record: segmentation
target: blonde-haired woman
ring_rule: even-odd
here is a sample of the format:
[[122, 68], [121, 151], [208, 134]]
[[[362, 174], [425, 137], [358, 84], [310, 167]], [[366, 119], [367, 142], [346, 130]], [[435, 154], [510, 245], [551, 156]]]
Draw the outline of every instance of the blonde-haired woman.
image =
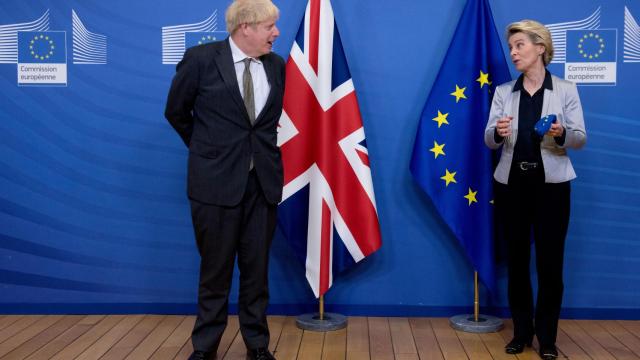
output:
[[[563, 291], [562, 273], [565, 238], [568, 226], [570, 206], [570, 181], [576, 176], [567, 153], [567, 148], [581, 148], [587, 140], [581, 104], [575, 84], [551, 75], [546, 68], [553, 58], [553, 44], [548, 29], [537, 21], [523, 20], [507, 26], [507, 36], [511, 59], [515, 67], [521, 74], [518, 79], [501, 85], [496, 89], [485, 133], [485, 144], [492, 149], [502, 148], [500, 160], [494, 174], [496, 185], [496, 207], [503, 226], [507, 245], [508, 279], [508, 298], [514, 326], [514, 336], [504, 349], [508, 354], [521, 353], [526, 346], [531, 346], [534, 334], [538, 338], [540, 356], [544, 359], [554, 359], [558, 355], [555, 344]], [[534, 312], [533, 294], [529, 270], [531, 245], [531, 234], [533, 234], [536, 252], [536, 266], [538, 278], [538, 294]], [[545, 133], [540, 136], [534, 129], [535, 123], [545, 115], [556, 115], [557, 119]]]

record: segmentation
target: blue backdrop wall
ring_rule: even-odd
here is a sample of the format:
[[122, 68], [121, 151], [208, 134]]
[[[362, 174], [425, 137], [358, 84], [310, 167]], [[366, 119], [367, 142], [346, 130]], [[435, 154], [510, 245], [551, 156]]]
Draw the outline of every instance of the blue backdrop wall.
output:
[[[3, 0], [0, 4], [0, 267], [0, 313], [59, 312], [192, 312], [195, 308], [198, 263], [185, 191], [186, 149], [163, 117], [164, 101], [174, 70], [175, 54], [181, 55], [180, 45], [171, 53], [172, 35], [187, 28], [223, 31], [226, 0], [152, 1]], [[333, 0], [334, 11], [357, 92], [366, 132], [383, 240], [382, 249], [338, 278], [326, 298], [329, 308], [349, 314], [394, 315], [451, 315], [471, 308], [473, 290], [473, 271], [456, 241], [427, 198], [414, 183], [408, 169], [418, 119], [466, 1], [402, 0]], [[615, 69], [610, 83], [579, 87], [589, 138], [585, 150], [570, 153], [579, 177], [572, 184], [573, 205], [566, 251], [564, 316], [624, 318], [640, 318], [640, 131], [640, 102], [636, 91], [640, 78], [640, 29], [640, 2], [617, 0], [514, 1], [490, 0], [500, 36], [509, 22], [531, 17], [556, 28], [582, 26], [608, 30], [607, 50]], [[307, 285], [302, 264], [297, 262], [279, 233], [273, 243], [270, 275], [272, 312], [295, 314], [315, 308], [315, 299]], [[60, 86], [28, 86], [16, 75], [21, 63], [33, 62], [15, 49], [25, 41], [15, 39], [15, 29], [65, 31], [52, 36], [57, 50], [48, 63], [66, 63], [66, 82]], [[286, 58], [306, 4], [303, 0], [276, 0], [282, 14], [278, 24], [282, 32], [274, 50]], [[491, 295], [481, 290], [486, 311], [505, 315], [505, 269], [500, 270], [500, 291]], [[570, 57], [548, 67], [562, 78]]]

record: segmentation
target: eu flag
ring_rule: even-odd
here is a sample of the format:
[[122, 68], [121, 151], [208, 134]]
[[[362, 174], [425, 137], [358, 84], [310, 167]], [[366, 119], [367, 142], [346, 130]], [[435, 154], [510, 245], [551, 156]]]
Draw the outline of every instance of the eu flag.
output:
[[63, 31], [18, 31], [18, 63], [66, 63], [66, 33]]
[[566, 62], [616, 62], [616, 53], [617, 33], [617, 29], [590, 29], [588, 30], [567, 30], [566, 41]]
[[496, 86], [511, 78], [487, 0], [468, 0], [435, 82], [423, 109], [414, 145], [410, 168], [415, 180], [430, 197], [440, 214], [463, 246], [468, 257], [485, 285], [491, 290], [495, 290], [495, 280], [492, 177], [493, 167], [493, 154], [484, 144], [483, 138], [493, 92]]

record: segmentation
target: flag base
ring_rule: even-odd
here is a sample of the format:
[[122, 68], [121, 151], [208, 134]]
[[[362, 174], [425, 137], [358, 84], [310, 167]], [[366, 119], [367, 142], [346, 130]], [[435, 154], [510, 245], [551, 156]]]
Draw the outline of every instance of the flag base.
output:
[[324, 313], [322, 321], [318, 312], [299, 315], [296, 320], [296, 324], [300, 329], [314, 331], [324, 332], [329, 331], [333, 331], [345, 328], [347, 325], [347, 319], [344, 315], [333, 313]]
[[476, 322], [473, 314], [465, 314], [463, 315], [458, 315], [454, 316], [449, 319], [450, 326], [457, 330], [475, 333], [485, 333], [496, 332], [502, 329], [504, 325], [502, 320], [499, 318], [487, 315], [480, 314]]

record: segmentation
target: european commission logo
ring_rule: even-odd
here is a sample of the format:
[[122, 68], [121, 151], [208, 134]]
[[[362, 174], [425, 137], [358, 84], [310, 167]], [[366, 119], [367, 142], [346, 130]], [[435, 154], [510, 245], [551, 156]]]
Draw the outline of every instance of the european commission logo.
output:
[[[616, 85], [617, 79], [618, 55], [618, 28], [601, 28], [601, 10], [599, 6], [595, 11], [585, 18], [573, 21], [559, 23], [545, 24], [551, 33], [555, 51], [554, 58], [552, 64], [564, 64], [564, 78], [574, 82], [579, 85]], [[640, 63], [640, 27], [627, 6], [624, 6], [624, 14], [623, 51], [621, 55], [622, 63]]]
[[[50, 31], [49, 9], [41, 17], [31, 22], [0, 25], [0, 64], [17, 64], [17, 81], [19, 86], [65, 86], [67, 82], [67, 42], [66, 31]], [[71, 12], [72, 26], [72, 63], [79, 65], [107, 64], [107, 36], [91, 32], [87, 29], [73, 8]]]
[[215, 31], [213, 32], [185, 32], [185, 48], [189, 48], [191, 47], [200, 45], [225, 39], [228, 33], [224, 31]]
[[557, 63], [564, 64], [564, 78], [580, 85], [615, 85], [617, 70], [616, 65], [617, 43], [617, 29], [601, 29], [601, 10], [599, 6], [593, 13], [586, 18], [574, 21], [550, 24], [545, 24], [551, 33], [555, 51], [555, 55], [552, 64]]
[[596, 30], [571, 30], [567, 31], [567, 55], [565, 65], [565, 79], [575, 82], [586, 84], [616, 85], [617, 61], [617, 29], [598, 29]]
[[67, 84], [66, 34], [64, 31], [40, 31], [36, 32], [26, 31], [20, 31], [18, 34], [18, 60], [17, 64], [18, 74], [18, 85], [54, 85], [63, 86]]
[[189, 24], [166, 26], [162, 28], [162, 64], [177, 64], [182, 58], [186, 49], [190, 47], [224, 39], [227, 35], [227, 31], [217, 31], [218, 26], [217, 19], [217, 9], [208, 18], [201, 22]]

